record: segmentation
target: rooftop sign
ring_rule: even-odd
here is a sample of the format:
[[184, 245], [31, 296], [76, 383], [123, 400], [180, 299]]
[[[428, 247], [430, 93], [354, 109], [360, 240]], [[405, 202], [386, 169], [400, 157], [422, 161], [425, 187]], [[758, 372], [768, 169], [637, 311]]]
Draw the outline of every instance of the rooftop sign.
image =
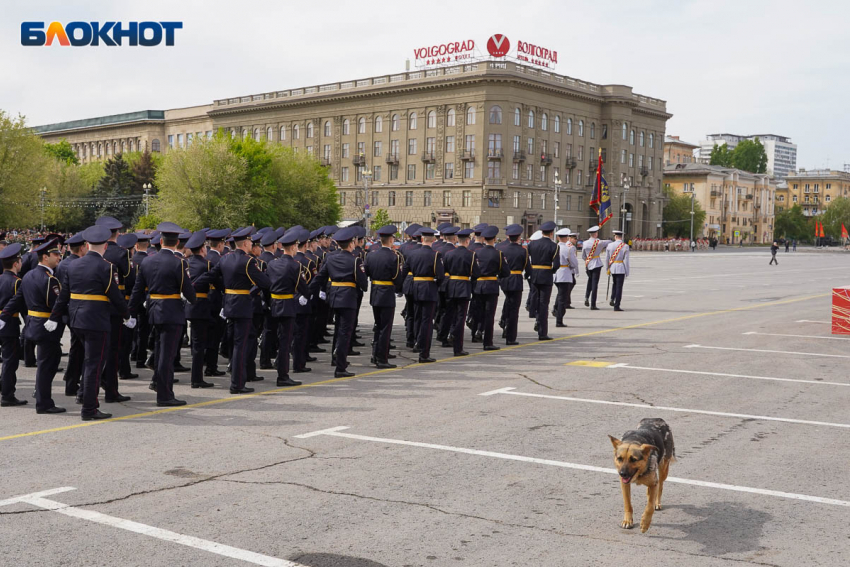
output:
[[492, 35], [486, 42], [486, 53], [479, 52], [475, 39], [468, 39], [421, 47], [413, 49], [415, 66], [428, 68], [467, 62], [474, 62], [488, 60], [511, 60], [522, 63], [550, 69], [554, 69], [558, 61], [557, 51], [532, 43], [520, 40], [514, 44], [506, 35], [498, 33]]

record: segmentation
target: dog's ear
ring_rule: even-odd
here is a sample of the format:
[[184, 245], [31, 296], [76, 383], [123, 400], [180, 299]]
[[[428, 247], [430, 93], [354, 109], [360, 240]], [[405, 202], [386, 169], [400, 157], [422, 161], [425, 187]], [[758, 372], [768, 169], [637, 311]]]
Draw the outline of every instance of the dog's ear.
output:
[[618, 439], [610, 435], [608, 435], [609, 438], [615, 450], [616, 450], [621, 443], [622, 442]]
[[648, 444], [642, 444], [640, 447], [641, 450], [645, 459], [648, 459], [651, 453], [656, 448], [652, 445]]

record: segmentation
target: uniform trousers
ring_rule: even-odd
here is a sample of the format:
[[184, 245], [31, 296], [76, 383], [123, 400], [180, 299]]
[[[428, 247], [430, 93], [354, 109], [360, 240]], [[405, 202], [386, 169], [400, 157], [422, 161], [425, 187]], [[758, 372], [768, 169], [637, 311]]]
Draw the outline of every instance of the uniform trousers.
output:
[[[35, 351], [36, 343], [32, 341], [22, 338], [24, 347], [24, 351], [25, 367], [34, 367], [36, 364], [36, 356]], [[29, 317], [25, 317], [26, 320]]]
[[480, 294], [482, 309], [482, 315], [480, 329], [483, 329], [483, 346], [493, 346], [494, 320], [499, 296], [496, 292], [495, 294]]
[[254, 381], [257, 377], [257, 364], [256, 360], [258, 351], [259, 344], [258, 340], [263, 330], [264, 318], [263, 313], [255, 313], [253, 317], [254, 335], [253, 339], [249, 344], [249, 350], [247, 354], [246, 361], [247, 381]]
[[147, 319], [147, 314], [145, 309], [140, 309], [138, 316], [138, 324], [134, 332], [135, 342], [134, 358], [137, 363], [137, 366], [146, 364], [147, 358], [147, 350], [150, 337], [151, 327]]
[[190, 320], [191, 325], [190, 342], [192, 359], [191, 366], [191, 384], [198, 384], [203, 382], [203, 374], [205, 358], [207, 353], [207, 347], [209, 343], [208, 338], [210, 330], [210, 319], [204, 319], [194, 318]]
[[452, 343], [454, 355], [463, 351], [464, 339], [464, 325], [466, 321], [470, 300], [467, 298], [452, 298], [448, 300], [447, 310], [445, 317], [450, 320], [451, 324]]
[[120, 353], [120, 347], [123, 334], [126, 329], [123, 325], [123, 321], [121, 315], [110, 315], [110, 332], [107, 338], [107, 353], [104, 358], [104, 366], [102, 374], [102, 386], [108, 398], [118, 394], [118, 369]]
[[537, 288], [533, 284], [529, 284], [529, 292], [527, 300], [526, 307], [529, 313], [529, 317], [533, 319], [537, 317]]
[[437, 301], [416, 301], [415, 303], [418, 319], [417, 345], [420, 350], [419, 355], [420, 359], [429, 358], [433, 332], [433, 319], [437, 304]]
[[571, 304], [571, 292], [576, 282], [556, 282], [557, 294], [555, 305], [555, 313], [557, 322], [562, 322], [566, 310]]
[[521, 305], [522, 291], [514, 291], [504, 292], [505, 298], [504, 306], [505, 316], [505, 339], [509, 342], [515, 342], [517, 337], [518, 327], [518, 318]]
[[309, 327], [311, 314], [297, 314], [295, 318], [292, 345], [292, 357], [293, 369], [297, 370], [301, 370], [306, 367], [308, 352]]
[[275, 357], [278, 346], [277, 332], [278, 324], [276, 320], [269, 314], [265, 314], [263, 323], [262, 336], [260, 344], [260, 362], [263, 366], [272, 364], [271, 361]]
[[157, 343], [156, 364], [157, 388], [157, 402], [173, 400], [174, 358], [182, 342], [184, 325], [178, 324], [156, 324], [155, 327], [158, 332], [159, 338]]
[[474, 337], [475, 333], [481, 333], [483, 330], [484, 306], [484, 299], [482, 295], [473, 293], [469, 308], [469, 312], [468, 317], [470, 329]]
[[228, 324], [232, 325], [233, 340], [232, 347], [232, 351], [230, 356], [231, 362], [231, 389], [240, 389], [244, 387], [248, 376], [248, 358], [250, 354], [250, 344], [254, 343], [254, 353], [256, 350], [256, 333], [252, 318], [239, 318], [237, 319], [228, 319]]
[[375, 330], [373, 344], [373, 357], [376, 362], [388, 362], [389, 348], [392, 331], [392, 327], [395, 308], [388, 306], [384, 307], [372, 306], [375, 323]]
[[290, 354], [293, 341], [293, 330], [295, 322], [295, 317], [283, 317], [273, 319], [277, 324], [277, 338], [278, 342], [277, 355], [277, 376], [278, 380], [284, 380], [289, 378], [290, 362]]
[[123, 327], [122, 330], [119, 347], [118, 374], [122, 377], [127, 377], [132, 373], [130, 361], [133, 344], [133, 331]]
[[205, 365], [207, 369], [217, 370], [219, 350], [224, 333], [226, 324], [224, 319], [219, 316], [218, 310], [216, 310], [209, 321], [208, 328], [208, 339], [205, 357]]
[[348, 366], [347, 359], [353, 339], [353, 334], [356, 317], [356, 309], [352, 308], [334, 308], [336, 321], [334, 337], [335, 347], [336, 372], [344, 372]]
[[35, 386], [36, 406], [36, 410], [46, 410], [55, 406], [52, 396], [52, 384], [61, 359], [61, 344], [59, 340], [46, 340], [36, 343], [37, 349], [37, 359], [36, 382]]
[[102, 373], [107, 352], [108, 340], [108, 332], [84, 329], [75, 329], [84, 344], [84, 355], [82, 385], [82, 402], [81, 415], [86, 416], [94, 415], [99, 407], [98, 400], [98, 395]]
[[552, 289], [552, 285], [535, 284], [531, 284], [532, 288], [536, 289], [536, 301], [534, 306], [534, 310], [536, 314], [537, 329], [539, 338], [548, 336], [548, 312]]
[[17, 378], [16, 373], [19, 366], [21, 347], [19, 335], [12, 337], [0, 337], [0, 352], [2, 352], [2, 369], [0, 369], [0, 395], [5, 399], [11, 399], [15, 396]]
[[416, 318], [416, 303], [413, 298], [413, 294], [405, 294], [406, 307], [405, 308], [406, 312], [405, 319], [406, 341], [407, 345], [410, 346], [415, 344], [417, 331]]
[[619, 308], [622, 297], [622, 294], [625, 277], [625, 274], [612, 274], [613, 283], [612, 288], [612, 299], [615, 308]]
[[590, 305], [596, 307], [597, 295], [597, 291], [602, 269], [601, 266], [593, 269], [586, 270], [586, 274], [588, 278], [587, 286], [586, 287], [585, 300], [590, 299]]
[[70, 392], [73, 395], [79, 387], [79, 383], [82, 375], [84, 356], [84, 344], [79, 334], [70, 328], [70, 348], [64, 378], [66, 385], [66, 392]]

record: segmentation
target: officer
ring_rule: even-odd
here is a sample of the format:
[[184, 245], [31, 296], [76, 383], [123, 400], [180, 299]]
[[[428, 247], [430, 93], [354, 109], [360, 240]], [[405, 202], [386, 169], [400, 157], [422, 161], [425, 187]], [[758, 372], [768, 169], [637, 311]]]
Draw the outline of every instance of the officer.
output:
[[61, 340], [64, 330], [64, 324], [60, 324], [52, 331], [48, 331], [45, 326], [60, 292], [61, 284], [53, 273], [61, 258], [60, 247], [63, 239], [59, 237], [45, 242], [33, 250], [40, 260], [35, 269], [30, 270], [22, 280], [13, 299], [6, 304], [0, 317], [0, 328], [13, 319], [17, 320], [19, 311], [28, 310], [28, 315], [24, 331], [25, 338], [37, 346], [36, 396], [36, 411], [40, 414], [50, 414], [65, 413], [65, 409], [55, 405], [51, 392], [53, 380], [57, 371], [61, 357]]
[[[529, 314], [529, 318], [533, 319], [537, 318], [536, 308], [537, 304], [537, 288], [533, 286], [529, 286], [529, 293], [526, 299], [526, 308]], [[541, 239], [544, 235], [540, 230], [536, 230], [531, 236], [529, 240], [529, 244]], [[535, 332], [537, 325], [535, 322]]]
[[157, 406], [164, 407], [181, 406], [187, 403], [183, 400], [175, 399], [173, 392], [173, 381], [175, 353], [180, 347], [186, 320], [181, 294], [191, 304], [195, 303], [196, 296], [186, 263], [176, 252], [177, 247], [182, 229], [174, 223], [165, 222], [156, 226], [161, 234], [161, 249], [156, 255], [145, 260], [139, 271], [131, 297], [129, 306], [131, 314], [136, 314], [143, 302], [147, 301], [148, 320], [158, 334], [155, 374], [156, 378]]
[[252, 245], [250, 238], [252, 227], [247, 227], [232, 234], [235, 250], [222, 257], [220, 262], [211, 270], [211, 280], [218, 289], [222, 285], [225, 293], [223, 313], [233, 324], [233, 349], [231, 357], [231, 394], [241, 394], [255, 391], [245, 386], [248, 375], [248, 366], [251, 356], [256, 354], [256, 346], [257, 342], [256, 329], [253, 324], [254, 312], [253, 300], [250, 294], [269, 289], [270, 283], [269, 279], [261, 269], [257, 260], [249, 255]]
[[98, 393], [111, 324], [112, 310], [116, 311], [120, 317], [126, 319], [124, 325], [131, 329], [136, 326], [136, 320], [130, 317], [123, 291], [119, 289], [119, 276], [114, 265], [103, 258], [108, 241], [112, 235], [111, 230], [101, 225], [96, 225], [83, 230], [82, 237], [88, 244], [89, 249], [86, 255], [70, 264], [64, 274], [66, 284], [62, 288], [49, 320], [43, 324], [49, 333], [56, 329], [64, 316], [68, 314], [70, 327], [81, 337], [84, 345], [84, 358], [81, 417], [83, 421], [108, 419], [112, 415], [98, 410]]
[[[146, 310], [143, 306], [139, 312], [137, 318], [137, 325], [133, 333], [133, 348], [131, 357], [135, 362], [135, 367], [138, 369], [146, 368], [147, 350], [147, 346], [150, 336], [150, 328], [147, 321]], [[147, 234], [143, 232], [136, 232], [137, 240], [136, 245], [131, 257], [131, 270], [137, 275], [141, 263], [148, 257], [150, 244], [153, 234]], [[127, 289], [125, 285], [125, 292], [132, 293], [132, 289]]]
[[375, 324], [371, 362], [379, 368], [385, 369], [396, 368], [395, 364], [389, 363], [390, 352], [390, 345], [396, 301], [396, 293], [401, 294], [403, 280], [401, 276], [401, 269], [403, 262], [402, 256], [393, 249], [394, 236], [398, 229], [393, 224], [378, 228], [376, 232], [380, 239], [380, 248], [369, 252], [365, 261], [365, 267], [366, 275], [371, 279], [370, 303], [372, 307]]
[[[225, 372], [218, 369], [218, 356], [225, 329], [225, 321], [220, 315], [223, 304], [223, 290], [217, 288], [211, 283], [208, 298], [211, 310], [211, 317], [208, 332], [208, 342], [206, 351], [204, 376], [215, 377], [225, 375]], [[215, 229], [206, 233], [209, 246], [206, 255], [206, 259], [212, 267], [218, 264], [224, 252], [224, 239], [230, 235], [230, 229]]]
[[291, 349], [293, 342], [293, 331], [298, 305], [306, 305], [310, 294], [302, 265], [293, 257], [297, 254], [298, 240], [298, 231], [283, 234], [277, 241], [282, 247], [283, 255], [268, 264], [267, 272], [270, 282], [269, 296], [270, 300], [270, 314], [277, 327], [275, 335], [278, 341], [277, 358], [277, 386], [281, 387], [302, 385], [300, 381], [292, 380], [289, 375]]
[[430, 228], [425, 227], [418, 229], [422, 239], [421, 247], [411, 251], [406, 258], [402, 271], [403, 275], [412, 274], [413, 278], [412, 287], [412, 294], [416, 309], [417, 327], [415, 352], [419, 352], [419, 363], [425, 363], [436, 362], [430, 355], [432, 336], [433, 319], [438, 299], [438, 288], [445, 276], [445, 271], [441, 255], [430, 247], [435, 240], [435, 231]]
[[[330, 343], [325, 336], [328, 334], [327, 327], [330, 311], [327, 303], [319, 299], [318, 295], [314, 295], [311, 301], [311, 305], [313, 313], [310, 326], [311, 332], [310, 346], [307, 352], [312, 353], [326, 352], [326, 350], [318, 345]], [[313, 251], [316, 258], [317, 272], [321, 267], [329, 253], [330, 238], [326, 235], [330, 227], [324, 226], [314, 231], [314, 244]]]
[[600, 258], [602, 252], [612, 242], [608, 240], [598, 240], [597, 235], [599, 230], [599, 226], [594, 226], [588, 229], [589, 238], [583, 242], [582, 257], [585, 263], [585, 268], [588, 279], [585, 296], [585, 306], [590, 306], [591, 310], [599, 310], [596, 305], [597, 297], [597, 290], [601, 273], [603, 262]]
[[[262, 332], [260, 344], [260, 368], [266, 370], [275, 368], [271, 360], [275, 357], [278, 346], [278, 341], [276, 329], [277, 325], [270, 313], [270, 302], [266, 294], [263, 317], [264, 316]], [[277, 246], [277, 239], [279, 238], [271, 227], [264, 229], [260, 242], [264, 251], [260, 253], [259, 258], [267, 268], [268, 264], [276, 258], [275, 253]]]
[[[19, 364], [21, 350], [20, 337], [20, 322], [19, 313], [9, 313], [4, 325], [0, 329], [0, 346], [2, 354], [2, 368], [0, 372], [0, 407], [9, 407], [28, 404], [27, 400], [22, 400], [15, 397], [17, 378], [16, 374]], [[3, 272], [0, 276], [0, 310], [4, 308], [16, 295], [22, 279], [18, 276], [22, 266], [21, 243], [14, 243], [5, 247], [0, 253], [0, 261], [3, 267]]]
[[[482, 333], [483, 329], [482, 325], [483, 309], [483, 305], [480, 298], [473, 287], [472, 298], [470, 305], [467, 323], [472, 333], [472, 343], [483, 341]], [[487, 223], [481, 223], [473, 227], [474, 233], [474, 241], [469, 246], [470, 251], [476, 252], [484, 246], [484, 240], [482, 236], [482, 231], [489, 226]]]
[[206, 259], [207, 251], [205, 246], [206, 236], [204, 232], [198, 231], [192, 234], [185, 244], [185, 249], [190, 250], [191, 254], [186, 261], [189, 276], [193, 284], [196, 300], [194, 304], [188, 302], [185, 306], [185, 317], [189, 320], [191, 333], [190, 340], [192, 357], [191, 372], [191, 388], [209, 388], [215, 385], [204, 380], [204, 363], [209, 342], [209, 328], [213, 317], [217, 317], [221, 307], [216, 310], [209, 300], [211, 283], [200, 279], [211, 270], [211, 263]]
[[[354, 376], [354, 373], [347, 371], [348, 364], [347, 360], [351, 346], [356, 317], [357, 297], [357, 290], [367, 291], [368, 281], [362, 261], [353, 254], [354, 245], [353, 241], [357, 233], [355, 227], [346, 227], [335, 232], [335, 239], [340, 251], [328, 256], [321, 269], [311, 283], [310, 291], [327, 300], [329, 305], [335, 312], [337, 321], [335, 333], [336, 349], [335, 357], [336, 365], [335, 378]], [[324, 285], [330, 282], [329, 294], [324, 291]]]
[[466, 319], [473, 286], [472, 280], [480, 275], [479, 267], [475, 260], [475, 253], [468, 249], [472, 229], [463, 229], [456, 232], [457, 246], [447, 252], [444, 258], [444, 265], [447, 283], [446, 287], [447, 309], [443, 320], [449, 327], [448, 343], [442, 346], [452, 346], [454, 356], [465, 356], [470, 354], [463, 349], [464, 343], [464, 326]]
[[541, 225], [542, 238], [531, 242], [528, 247], [529, 257], [529, 264], [526, 268], [526, 276], [535, 292], [535, 303], [532, 307], [537, 319], [536, 328], [539, 340], [553, 340], [548, 335], [548, 314], [553, 281], [553, 275], [559, 268], [558, 247], [552, 239], [553, 232], [557, 226], [553, 221], [547, 221]]
[[[133, 337], [138, 328], [138, 322], [141, 317], [137, 317], [137, 328], [132, 330], [126, 329], [122, 329], [120, 341], [118, 371], [119, 379], [125, 380], [138, 378], [139, 375], [131, 371], [130, 358], [133, 345]], [[132, 261], [134, 249], [138, 242], [139, 238], [137, 234], [133, 233], [119, 235], [116, 241], [119, 246], [128, 252], [130, 267], [129, 274], [125, 277], [124, 284], [124, 293], [125, 301], [129, 301], [130, 297], [135, 281], [137, 270]]]
[[614, 311], [625, 311], [620, 306], [624, 282], [625, 278], [629, 276], [629, 246], [623, 240], [623, 232], [615, 229], [613, 232], [615, 240], [608, 245], [607, 250], [606, 262], [608, 274], [612, 276], [613, 280], [612, 295], [610, 304], [614, 306]]
[[[31, 241], [30, 251], [22, 256], [22, 266], [18, 275], [21, 279], [31, 270], [35, 268], [39, 263], [35, 248], [43, 244], [48, 239], [56, 238], [59, 235], [53, 234], [33, 237]], [[25, 368], [36, 368], [35, 343], [27, 340], [24, 336], [22, 340], [24, 363]], [[24, 315], [25, 324], [27, 319]]]
[[474, 293], [481, 297], [482, 311], [483, 343], [484, 350], [500, 350], [493, 343], [494, 320], [499, 296], [500, 282], [504, 281], [511, 276], [509, 267], [501, 251], [495, 249], [495, 239], [500, 229], [496, 226], [488, 226], [481, 232], [485, 245], [477, 251], [475, 260], [478, 265], [479, 273], [474, 284]]
[[[309, 334], [307, 338], [307, 344], [308, 362], [315, 360], [315, 357], [309, 356], [309, 353], [316, 352], [325, 352], [318, 345], [323, 336], [324, 327], [319, 326], [324, 323], [324, 318], [320, 319], [320, 310], [327, 305], [316, 296], [308, 299], [311, 311], [309, 321]], [[317, 229], [310, 232], [308, 242], [304, 254], [313, 264], [315, 270], [314, 277], [321, 265], [323, 254], [319, 247], [319, 240], [321, 235], [322, 229]]]
[[570, 239], [571, 233], [570, 228], [564, 228], [557, 231], [559, 260], [559, 268], [554, 277], [555, 285], [557, 289], [557, 296], [553, 313], [556, 319], [556, 327], [568, 327], [563, 321], [566, 309], [572, 309], [570, 302], [570, 293], [575, 284], [575, 276], [578, 272], [578, 263], [576, 250]]
[[511, 346], [519, 344], [517, 340], [519, 311], [522, 303], [523, 283], [523, 273], [529, 265], [529, 252], [518, 242], [524, 230], [518, 223], [506, 228], [507, 245], [501, 249], [511, 276], [501, 279], [500, 286], [505, 297], [504, 304], [504, 335], [507, 345]]
[[[292, 364], [294, 373], [302, 373], [309, 372], [313, 369], [306, 366], [308, 361], [316, 361], [315, 357], [310, 357], [308, 351], [308, 342], [310, 334], [310, 322], [312, 314], [312, 308], [310, 302], [296, 305], [296, 317], [294, 327], [294, 335], [292, 349]], [[305, 255], [311, 232], [298, 226], [289, 230], [297, 236], [297, 251], [294, 257], [301, 265], [306, 279], [309, 284], [317, 272], [316, 264]]]
[[[83, 367], [84, 349], [81, 338], [74, 330], [70, 328], [70, 345], [67, 364], [64, 376], [66, 396], [76, 396], [79, 390]], [[64, 242], [69, 248], [70, 252], [59, 264], [55, 271], [55, 276], [63, 286], [67, 285], [65, 278], [67, 270], [70, 264], [84, 256], [88, 249], [86, 244], [82, 237], [82, 233], [77, 233]], [[68, 325], [68, 318], [64, 317], [63, 324]]]
[[[403, 284], [403, 292], [405, 299], [405, 307], [401, 314], [405, 321], [406, 341], [407, 348], [415, 348], [416, 326], [415, 303], [413, 299], [412, 288], [412, 275], [408, 274], [405, 278]], [[405, 260], [412, 250], [419, 248], [421, 245], [419, 236], [415, 236], [422, 227], [418, 223], [413, 223], [406, 228], [404, 232], [408, 239], [399, 247], [399, 251]]]

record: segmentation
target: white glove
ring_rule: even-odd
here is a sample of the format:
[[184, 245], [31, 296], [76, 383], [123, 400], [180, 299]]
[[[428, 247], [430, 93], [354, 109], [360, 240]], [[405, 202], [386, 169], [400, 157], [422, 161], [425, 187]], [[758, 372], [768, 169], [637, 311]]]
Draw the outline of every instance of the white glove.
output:
[[5, 327], [6, 323], [4, 321], [0, 320], [0, 330], [1, 330]]
[[327, 296], [326, 292], [322, 291], [320, 291], [319, 294], [320, 299], [326, 302]]
[[225, 319], [224, 309], [222, 308], [220, 311], [219, 316], [223, 319]]
[[143, 308], [146, 308], [147, 306], [147, 301], [144, 301], [143, 304]]
[[44, 322], [44, 327], [48, 332], [52, 332], [57, 329], [58, 325], [56, 321], [48, 320]]
[[130, 329], [134, 329], [137, 323], [137, 319], [132, 317], [130, 318], [124, 322], [124, 326], [125, 326]]
[[306, 306], [308, 302], [307, 298], [303, 296], [300, 296], [298, 301], [301, 306]]

